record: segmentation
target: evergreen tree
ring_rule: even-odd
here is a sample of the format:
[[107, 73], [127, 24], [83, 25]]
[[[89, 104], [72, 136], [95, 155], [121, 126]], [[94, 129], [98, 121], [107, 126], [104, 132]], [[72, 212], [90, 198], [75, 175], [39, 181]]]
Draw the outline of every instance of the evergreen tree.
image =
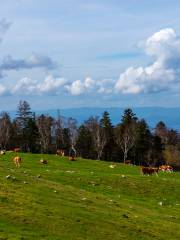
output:
[[36, 123], [35, 114], [34, 117], [29, 119], [27, 125], [27, 138], [29, 150], [30, 152], [35, 153], [39, 152], [40, 148], [39, 143], [39, 135], [38, 128]]
[[161, 138], [163, 144], [166, 144], [168, 140], [167, 141], [168, 135], [168, 130], [164, 122], [162, 121], [158, 122], [158, 123], [155, 128], [155, 135]]
[[21, 149], [24, 151], [29, 151], [30, 149], [29, 142], [30, 144], [29, 138], [28, 140], [29, 134], [29, 128], [28, 126], [29, 122], [32, 118], [32, 114], [30, 106], [28, 102], [24, 101], [20, 101], [18, 107], [17, 113], [16, 124], [17, 135], [19, 139]]
[[103, 150], [102, 158], [107, 161], [107, 160], [110, 161], [114, 159], [112, 159], [113, 155], [114, 141], [114, 133], [113, 128], [109, 114], [106, 110], [103, 114], [102, 119], [100, 121], [100, 125], [103, 130], [105, 136], [106, 142], [106, 143]]
[[151, 147], [151, 140], [152, 136], [148, 126], [145, 120], [143, 119], [139, 121], [138, 121], [136, 126], [135, 133], [135, 141], [133, 150], [134, 156], [135, 164], [140, 165], [147, 161], [148, 159], [148, 153]]
[[91, 158], [93, 154], [93, 143], [91, 133], [88, 128], [83, 125], [82, 124], [79, 128], [78, 133], [78, 137], [76, 143], [76, 147], [78, 154], [79, 155], [84, 158]]

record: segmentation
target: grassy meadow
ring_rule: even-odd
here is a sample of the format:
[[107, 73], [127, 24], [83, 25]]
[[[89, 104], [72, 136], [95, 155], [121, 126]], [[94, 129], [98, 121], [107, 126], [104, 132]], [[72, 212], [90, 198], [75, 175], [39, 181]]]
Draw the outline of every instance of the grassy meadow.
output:
[[[19, 153], [22, 158], [22, 164], [20, 168], [16, 168], [12, 160], [16, 153], [8, 153], [5, 155], [0, 156], [0, 239], [17, 240], [21, 239], [46, 240], [101, 240], [105, 239], [110, 240], [149, 240], [153, 239], [158, 240], [176, 240], [180, 239], [180, 173], [160, 173], [159, 176], [140, 176], [140, 167], [132, 166], [127, 166], [117, 163], [115, 168], [109, 168], [112, 163], [100, 161], [79, 159], [74, 162], [70, 162], [67, 157], [62, 158], [54, 155], [28, 154]], [[42, 158], [48, 161], [48, 165], [41, 165], [38, 161]]]

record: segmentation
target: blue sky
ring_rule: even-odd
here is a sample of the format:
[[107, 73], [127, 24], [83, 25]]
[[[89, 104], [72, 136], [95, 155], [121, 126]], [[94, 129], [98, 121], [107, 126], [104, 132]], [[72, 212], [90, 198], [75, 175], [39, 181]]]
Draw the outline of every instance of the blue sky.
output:
[[24, 99], [30, 102], [33, 109], [61, 108], [88, 106], [117, 106], [122, 107], [133, 106], [180, 106], [180, 83], [179, 79], [180, 49], [179, 37], [180, 33], [180, 17], [179, 13], [180, 5], [179, 0], [128, 0], [124, 1], [116, 0], [85, 0], [37, 0], [1, 0], [0, 15], [0, 110], [6, 110], [15, 109], [19, 100]]

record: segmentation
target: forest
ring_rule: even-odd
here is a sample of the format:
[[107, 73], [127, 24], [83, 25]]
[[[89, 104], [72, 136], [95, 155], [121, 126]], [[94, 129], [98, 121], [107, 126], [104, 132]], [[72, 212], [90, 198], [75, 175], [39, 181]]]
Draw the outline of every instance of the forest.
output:
[[55, 154], [59, 148], [65, 150], [65, 155], [69, 155], [69, 151], [72, 146], [76, 149], [77, 156], [88, 159], [95, 159], [116, 162], [129, 162], [135, 165], [154, 166], [158, 166], [164, 164], [169, 164], [178, 170], [180, 167], [180, 135], [176, 130], [168, 128], [163, 121], [159, 121], [156, 126], [152, 129], [144, 119], [139, 119], [133, 111], [129, 108], [125, 109], [123, 115], [119, 117], [119, 123], [113, 127], [109, 113], [106, 110], [101, 117], [95, 116], [90, 116], [81, 126], [74, 118], [66, 118], [60, 115], [60, 111], [57, 111], [57, 118], [47, 115], [37, 115], [33, 112], [31, 110], [30, 104], [26, 101], [20, 101], [17, 107], [16, 117], [12, 119], [7, 111], [0, 114], [0, 146], [1, 150], [12, 150], [16, 148], [20, 148], [22, 152], [45, 153]]

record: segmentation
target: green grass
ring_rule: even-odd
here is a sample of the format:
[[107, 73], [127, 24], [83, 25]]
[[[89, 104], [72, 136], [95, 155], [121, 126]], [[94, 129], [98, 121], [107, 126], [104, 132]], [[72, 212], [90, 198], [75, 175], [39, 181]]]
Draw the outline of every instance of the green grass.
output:
[[[119, 163], [113, 170], [108, 166], [112, 163], [98, 161], [78, 159], [78, 161], [70, 162], [67, 158], [51, 155], [20, 154], [22, 158], [22, 166], [17, 169], [12, 161], [14, 154], [10, 153], [0, 157], [0, 239], [5, 239], [62, 240], [101, 240], [105, 239], [118, 240], [146, 240], [155, 239], [162, 240], [166, 239], [171, 240], [176, 240], [180, 239], [180, 173], [160, 173], [159, 177], [153, 176], [141, 176], [139, 168], [132, 166], [125, 166]], [[40, 158], [48, 159], [48, 165], [39, 165]], [[11, 175], [11, 178], [6, 179], [6, 175]]]

